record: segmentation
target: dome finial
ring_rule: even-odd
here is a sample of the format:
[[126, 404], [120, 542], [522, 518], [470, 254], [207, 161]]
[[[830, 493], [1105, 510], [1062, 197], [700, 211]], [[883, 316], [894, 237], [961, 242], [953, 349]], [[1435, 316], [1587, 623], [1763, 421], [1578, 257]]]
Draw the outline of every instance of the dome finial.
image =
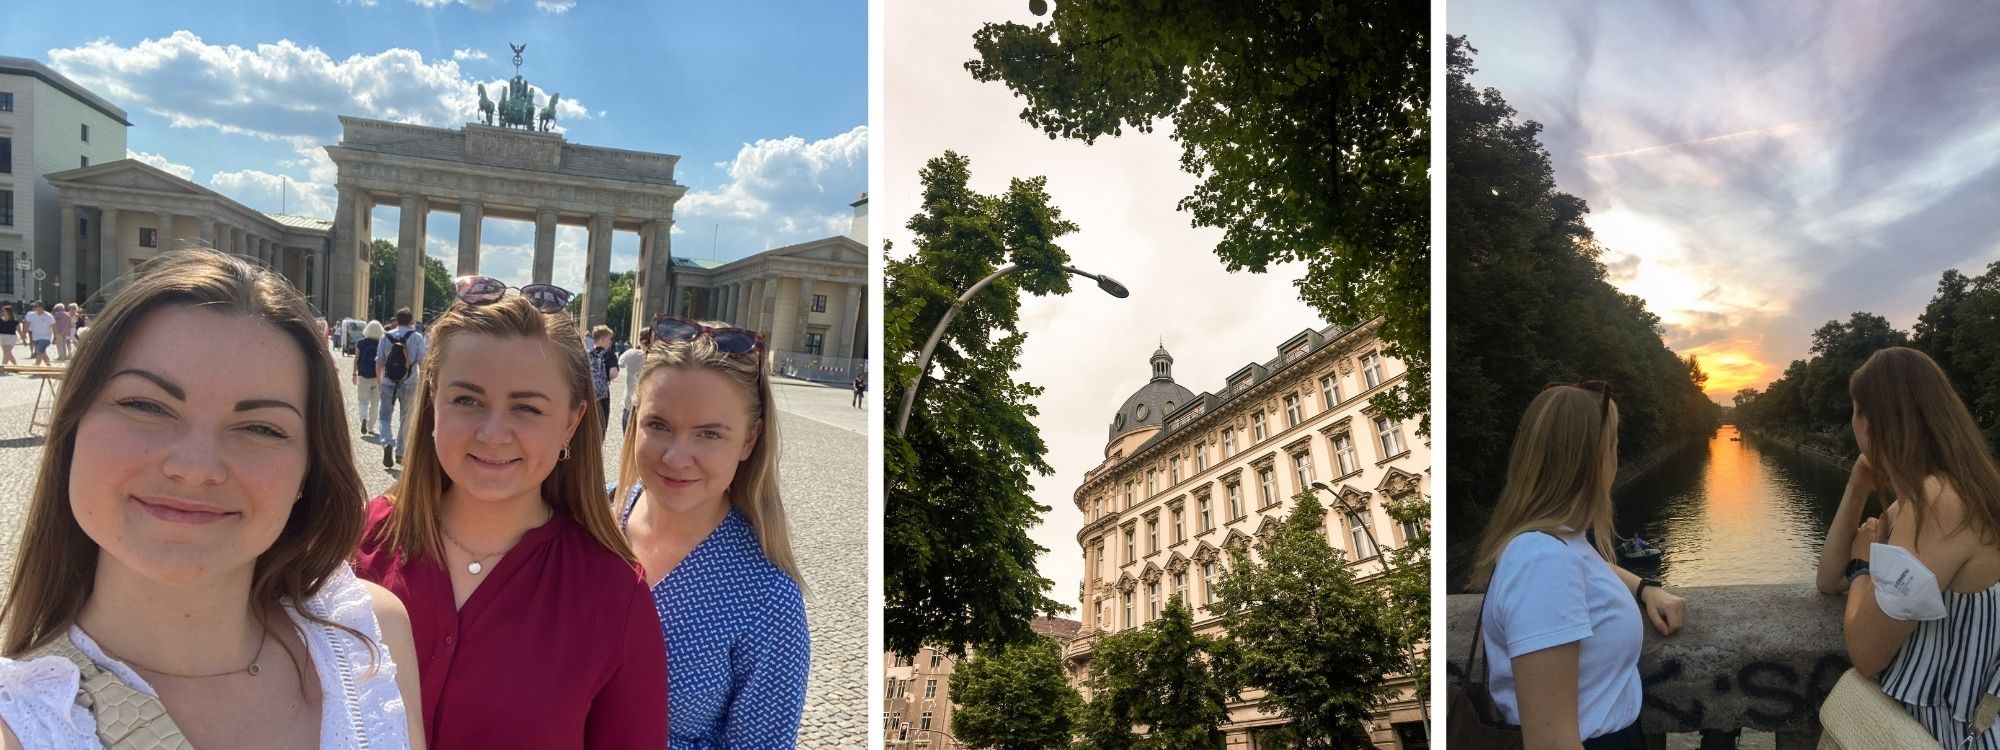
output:
[[1159, 347], [1153, 354], [1150, 359], [1152, 366], [1154, 380], [1161, 380], [1172, 381], [1171, 370], [1173, 359], [1164, 347], [1164, 342], [1162, 337]]

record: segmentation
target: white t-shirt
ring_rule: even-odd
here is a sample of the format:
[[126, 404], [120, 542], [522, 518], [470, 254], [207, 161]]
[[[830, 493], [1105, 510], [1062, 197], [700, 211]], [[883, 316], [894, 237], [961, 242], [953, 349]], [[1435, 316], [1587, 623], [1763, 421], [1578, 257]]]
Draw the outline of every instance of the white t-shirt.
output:
[[1488, 663], [1490, 692], [1505, 722], [1521, 724], [1511, 661], [1513, 657], [1571, 643], [1580, 643], [1578, 671], [1578, 715], [1580, 738], [1589, 739], [1625, 728], [1639, 717], [1643, 690], [1637, 664], [1644, 638], [1642, 617], [1630, 590], [1581, 534], [1562, 538], [1537, 531], [1517, 535], [1501, 553], [1486, 593], [1482, 637]]
[[628, 408], [635, 403], [638, 378], [646, 353], [644, 349], [635, 346], [629, 349], [620, 356], [618, 368], [623, 376], [626, 395], [625, 403]]
[[32, 340], [53, 340], [54, 315], [45, 311], [40, 312], [30, 312], [25, 316], [24, 320], [30, 330]]

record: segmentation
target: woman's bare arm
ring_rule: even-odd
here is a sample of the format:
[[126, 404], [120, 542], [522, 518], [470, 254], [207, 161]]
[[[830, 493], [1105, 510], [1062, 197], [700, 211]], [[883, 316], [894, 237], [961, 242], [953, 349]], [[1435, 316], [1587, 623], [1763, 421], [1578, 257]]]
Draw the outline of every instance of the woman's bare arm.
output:
[[1514, 657], [1511, 661], [1525, 747], [1541, 749], [1580, 750], [1582, 746], [1578, 717], [1578, 682], [1580, 643], [1572, 642]]
[[1874, 473], [1868, 457], [1864, 454], [1857, 459], [1851, 471], [1838, 508], [1829, 526], [1821, 551], [1816, 573], [1816, 587], [1822, 594], [1835, 595], [1847, 592], [1849, 585], [1845, 576], [1855, 532], [1862, 520], [1869, 494], [1873, 491], [1875, 483]]

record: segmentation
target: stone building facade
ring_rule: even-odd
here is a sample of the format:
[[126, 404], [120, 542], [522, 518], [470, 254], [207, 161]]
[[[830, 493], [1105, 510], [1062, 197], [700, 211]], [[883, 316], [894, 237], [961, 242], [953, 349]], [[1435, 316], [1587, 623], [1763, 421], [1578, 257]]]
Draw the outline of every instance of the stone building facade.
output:
[[[1326, 535], [1364, 578], [1379, 574], [1387, 561], [1380, 548], [1400, 546], [1418, 530], [1397, 524], [1386, 512], [1384, 500], [1431, 493], [1429, 446], [1415, 436], [1415, 425], [1380, 417], [1368, 404], [1371, 397], [1404, 381], [1404, 365], [1384, 356], [1374, 321], [1353, 330], [1306, 330], [1279, 343], [1273, 358], [1244, 365], [1214, 392], [1198, 394], [1172, 380], [1173, 357], [1162, 347], [1151, 356], [1152, 379], [1134, 393], [1111, 419], [1103, 464], [1087, 472], [1073, 499], [1086, 522], [1077, 537], [1085, 569], [1080, 595], [1081, 630], [1065, 654], [1078, 688], [1084, 690], [1094, 643], [1105, 633], [1144, 627], [1177, 593], [1191, 606], [1198, 631], [1216, 633], [1222, 626], [1209, 607], [1230, 549], [1247, 549], [1270, 534], [1293, 506], [1292, 497], [1315, 482], [1327, 483], [1338, 495], [1320, 497], [1328, 510]], [[1397, 697], [1379, 709], [1369, 729], [1371, 738], [1381, 748], [1424, 748], [1424, 708], [1409, 677], [1394, 677]], [[1252, 691], [1229, 705], [1226, 748], [1256, 750], [1260, 732], [1283, 725], [1279, 718], [1258, 711], [1259, 693]]]
[[[40, 298], [50, 303], [79, 301], [98, 284], [94, 275], [81, 273], [70, 256], [59, 249], [78, 234], [95, 230], [88, 218], [73, 216], [59, 200], [57, 187], [48, 176], [127, 158], [127, 113], [39, 62], [30, 59], [0, 56], [0, 301], [19, 302]], [[36, 270], [43, 272], [41, 281], [33, 279]]]
[[[953, 700], [951, 690], [951, 678], [959, 659], [941, 651], [925, 648], [912, 658], [899, 657], [892, 653], [884, 655], [883, 733], [886, 748], [917, 750], [961, 750], [967, 746], [957, 741], [952, 731]], [[1033, 631], [1066, 645], [1075, 638], [1082, 623], [1064, 618], [1038, 618], [1032, 624]], [[899, 739], [903, 723], [910, 725], [907, 739]]]

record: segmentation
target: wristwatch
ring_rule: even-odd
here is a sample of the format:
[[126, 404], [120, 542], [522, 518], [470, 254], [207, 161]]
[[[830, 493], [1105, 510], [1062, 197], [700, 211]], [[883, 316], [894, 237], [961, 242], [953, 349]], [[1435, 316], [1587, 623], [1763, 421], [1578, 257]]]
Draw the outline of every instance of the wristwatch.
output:
[[1870, 574], [1869, 563], [1866, 559], [1855, 558], [1850, 560], [1845, 571], [1845, 578], [1851, 584], [1854, 580], [1860, 576]]
[[1648, 586], [1659, 587], [1663, 588], [1663, 584], [1654, 579], [1646, 578], [1640, 578], [1634, 592], [1635, 600], [1643, 614], [1645, 608], [1643, 597], [1643, 593]]

